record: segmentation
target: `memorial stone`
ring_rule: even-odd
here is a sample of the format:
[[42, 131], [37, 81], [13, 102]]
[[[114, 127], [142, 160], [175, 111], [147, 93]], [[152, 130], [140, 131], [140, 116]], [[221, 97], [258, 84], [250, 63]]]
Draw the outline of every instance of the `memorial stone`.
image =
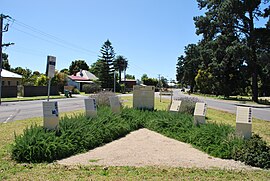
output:
[[243, 107], [237, 106], [236, 124], [236, 134], [237, 134], [244, 137], [245, 138], [250, 138], [252, 135], [252, 111], [250, 107]]
[[170, 112], [179, 112], [181, 105], [181, 101], [179, 100], [173, 100], [171, 105], [170, 108]]
[[205, 103], [199, 103], [197, 102], [195, 106], [194, 115], [194, 123], [195, 125], [200, 124], [204, 124], [207, 122], [205, 121], [206, 111], [207, 107]]
[[120, 113], [121, 111], [121, 107], [119, 99], [117, 96], [111, 96], [109, 97], [110, 105], [112, 112], [116, 113]]
[[133, 108], [138, 109], [154, 109], [155, 91], [155, 87], [153, 86], [142, 86], [136, 85], [134, 86], [133, 87]]
[[85, 105], [85, 112], [87, 117], [91, 117], [92, 118], [97, 117], [97, 111], [96, 100], [94, 98], [90, 98], [88, 99], [84, 99]]
[[58, 130], [59, 126], [59, 117], [58, 106], [57, 102], [43, 102], [43, 118], [44, 128], [51, 130]]

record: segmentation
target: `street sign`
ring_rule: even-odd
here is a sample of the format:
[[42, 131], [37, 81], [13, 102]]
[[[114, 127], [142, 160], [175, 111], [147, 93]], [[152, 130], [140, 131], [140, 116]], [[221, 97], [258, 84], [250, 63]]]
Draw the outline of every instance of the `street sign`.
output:
[[85, 104], [86, 116], [89, 117], [93, 117], [91, 118], [97, 117], [97, 111], [96, 100], [94, 98], [90, 98], [88, 99], [84, 99]]
[[249, 107], [243, 107], [237, 106], [236, 124], [236, 134], [237, 134], [244, 137], [245, 138], [250, 138], [252, 135], [252, 109]]
[[46, 74], [49, 78], [53, 78], [55, 74], [56, 57], [52, 56], [47, 56], [47, 63]]
[[58, 130], [59, 126], [59, 117], [58, 106], [57, 102], [43, 102], [43, 118], [44, 128], [51, 130]]
[[112, 112], [116, 113], [120, 113], [121, 112], [121, 108], [119, 98], [116, 96], [111, 96], [109, 97], [110, 105]]
[[194, 123], [195, 125], [200, 124], [204, 124], [206, 123], [205, 118], [206, 114], [207, 106], [205, 103], [201, 103], [197, 102], [195, 106], [194, 115]]

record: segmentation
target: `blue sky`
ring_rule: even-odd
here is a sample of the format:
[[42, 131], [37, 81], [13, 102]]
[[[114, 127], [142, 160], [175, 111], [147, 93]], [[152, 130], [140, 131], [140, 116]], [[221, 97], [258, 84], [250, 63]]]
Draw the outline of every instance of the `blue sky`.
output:
[[203, 13], [198, 9], [196, 0], [85, 0], [48, 0], [44, 1], [28, 0], [1, 0], [0, 13], [11, 16], [15, 21], [10, 21], [10, 27], [8, 32], [4, 34], [4, 43], [10, 42], [14, 42], [15, 45], [2, 50], [9, 55], [9, 61], [12, 67], [20, 66], [24, 68], [26, 67], [34, 71], [37, 70], [41, 72], [45, 72], [47, 55], [52, 55], [57, 57], [56, 69], [60, 70], [64, 68], [68, 68], [72, 61], [78, 59], [85, 60], [89, 66], [97, 60], [100, 53], [100, 49], [103, 43], [108, 39], [111, 41], [117, 55], [123, 55], [128, 59], [129, 63], [128, 74], [136, 75], [137, 80], [141, 78], [142, 74], [146, 73], [150, 77], [158, 78], [158, 73], [169, 79], [175, 79], [177, 57], [182, 54], [186, 45], [190, 43], [196, 43], [200, 38], [195, 33], [195, 29], [193, 17]]

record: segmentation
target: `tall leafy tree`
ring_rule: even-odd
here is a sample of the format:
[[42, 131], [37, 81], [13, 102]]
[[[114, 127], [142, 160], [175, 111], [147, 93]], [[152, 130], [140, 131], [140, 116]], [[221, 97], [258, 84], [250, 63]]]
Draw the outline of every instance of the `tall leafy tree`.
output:
[[114, 83], [114, 70], [113, 63], [115, 55], [115, 53], [111, 43], [108, 39], [107, 41], [105, 41], [100, 50], [101, 56], [99, 57], [101, 62], [100, 64], [98, 77], [102, 88], [113, 88]]
[[85, 70], [89, 70], [89, 67], [85, 61], [86, 60], [74, 60], [76, 61], [72, 61], [71, 65], [69, 67], [69, 73], [75, 74], [81, 70], [79, 69]]
[[200, 56], [200, 49], [199, 45], [194, 44], [190, 44], [185, 47], [185, 55], [178, 57], [178, 60], [176, 70], [177, 71], [176, 76], [177, 81], [183, 85], [190, 85], [191, 87], [191, 93], [192, 91], [193, 93], [196, 82], [195, 83], [195, 78], [198, 72], [200, 63], [201, 63]]
[[11, 69], [11, 67], [8, 60], [8, 54], [4, 53], [2, 53], [2, 68], [10, 71]]
[[[252, 80], [252, 97], [253, 101], [258, 101], [258, 78], [259, 66], [256, 43], [256, 33], [257, 29], [255, 28], [254, 21], [259, 18], [263, 16], [267, 16], [267, 13], [264, 14], [260, 8], [260, 6], [263, 2], [260, 0], [197, 0], [198, 4], [201, 9], [205, 9], [205, 15], [194, 18], [197, 30], [197, 34], [203, 34], [203, 41], [210, 41], [214, 40], [228, 30], [232, 32], [234, 36], [237, 36], [242, 43], [247, 47], [246, 55], [244, 63], [248, 65]], [[265, 3], [270, 1], [266, 0]]]
[[128, 61], [124, 56], [120, 55], [116, 56], [116, 57], [113, 62], [114, 66], [114, 68], [117, 72], [118, 70], [119, 76], [119, 81], [121, 81], [121, 73], [127, 69], [128, 65]]

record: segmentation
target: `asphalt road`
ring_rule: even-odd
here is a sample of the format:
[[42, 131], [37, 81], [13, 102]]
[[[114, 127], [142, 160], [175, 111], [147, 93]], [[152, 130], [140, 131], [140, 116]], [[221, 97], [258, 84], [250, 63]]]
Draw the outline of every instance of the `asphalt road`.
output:
[[187, 97], [196, 97], [201, 100], [202, 100], [206, 103], [208, 107], [216, 109], [225, 111], [236, 114], [236, 106], [240, 105], [241, 106], [247, 106], [252, 107], [252, 116], [255, 118], [261, 119], [263, 120], [270, 121], [270, 106], [262, 106], [258, 107], [254, 105], [243, 104], [239, 104], [239, 102], [237, 101], [231, 101], [219, 100], [208, 98], [194, 96], [190, 96], [182, 93], [181, 91], [177, 89], [178, 90], [174, 90], [174, 98]]
[[[32, 101], [10, 102], [3, 102], [0, 108], [0, 123], [13, 122], [11, 121], [19, 120], [36, 117], [43, 117], [42, 102], [46, 100], [39, 100], [37, 101]], [[57, 101], [59, 109], [60, 114], [66, 112], [84, 109], [84, 100], [87, 96], [77, 96], [76, 98], [60, 99], [55, 99], [52, 101]], [[229, 101], [217, 100], [208, 98], [204, 98], [198, 97], [202, 100], [207, 103], [208, 107], [221, 110], [228, 111], [226, 112], [236, 113], [236, 107], [239, 103], [234, 101]], [[264, 120], [270, 121], [270, 108], [258, 108], [252, 107], [252, 113], [253, 117], [258, 118]], [[180, 90], [174, 90], [174, 98], [185, 97], [195, 97], [193, 96], [189, 96], [180, 92]], [[170, 99], [170, 96], [163, 96], [166, 97]], [[155, 95], [158, 96], [158, 93]]]
[[[0, 107], [0, 123], [4, 123], [13, 121], [36, 117], [42, 117], [43, 113], [42, 102], [47, 100], [37, 100], [35, 101], [31, 101], [11, 102], [3, 102]], [[80, 110], [84, 108], [84, 102], [85, 96], [77, 96], [76, 98], [60, 99], [54, 99], [50, 101], [57, 101], [60, 114], [66, 112], [78, 110]]]

